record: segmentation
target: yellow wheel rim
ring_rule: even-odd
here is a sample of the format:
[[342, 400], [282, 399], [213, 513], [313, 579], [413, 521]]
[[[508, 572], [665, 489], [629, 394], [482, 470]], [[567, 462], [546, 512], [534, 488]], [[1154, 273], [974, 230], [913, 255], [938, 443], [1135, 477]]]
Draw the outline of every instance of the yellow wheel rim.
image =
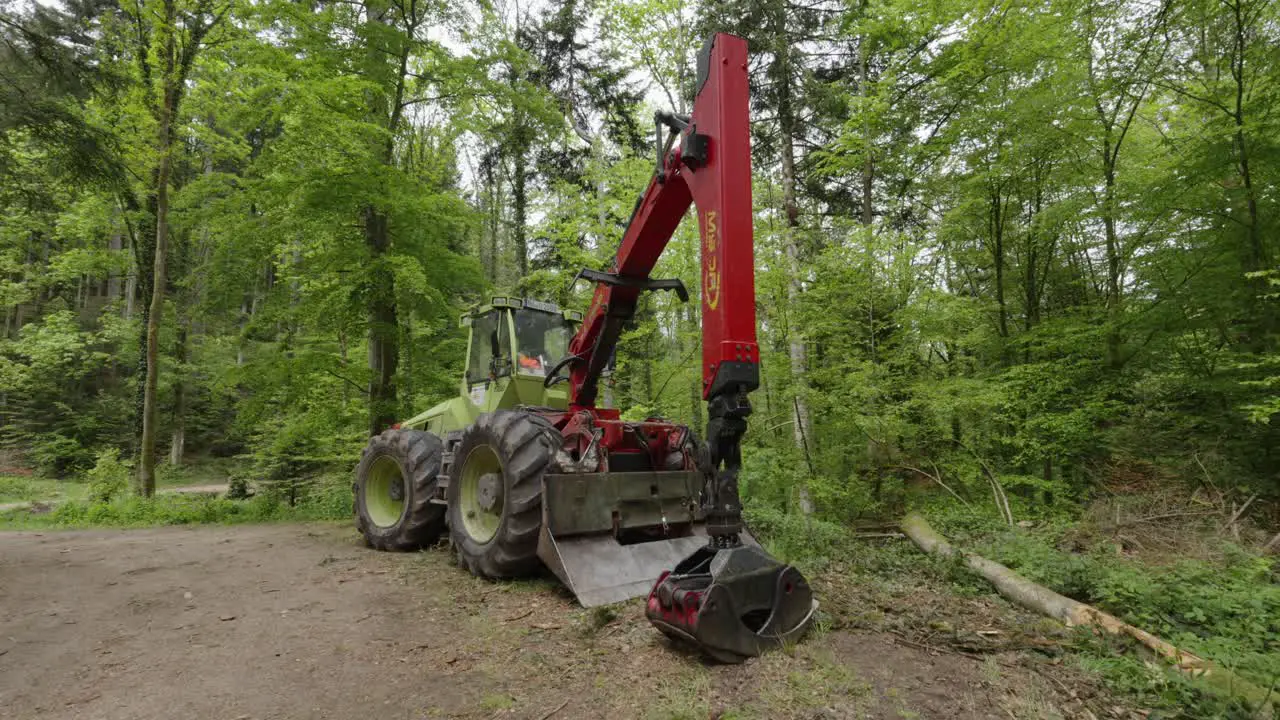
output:
[[489, 542], [497, 534], [503, 515], [505, 491], [501, 462], [496, 453], [491, 447], [483, 445], [473, 449], [465, 459], [460, 480], [459, 495], [459, 507], [465, 532], [474, 541], [481, 544]]
[[375, 459], [369, 469], [364, 491], [364, 502], [367, 514], [374, 525], [383, 528], [393, 527], [400, 521], [405, 505], [406, 485], [403, 472], [398, 461], [390, 456], [384, 455]]

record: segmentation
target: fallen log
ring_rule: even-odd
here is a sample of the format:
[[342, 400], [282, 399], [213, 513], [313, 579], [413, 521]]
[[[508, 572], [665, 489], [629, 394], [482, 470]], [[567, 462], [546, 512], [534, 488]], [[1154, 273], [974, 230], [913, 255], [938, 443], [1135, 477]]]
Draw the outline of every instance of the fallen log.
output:
[[1216, 689], [1243, 700], [1269, 716], [1273, 709], [1273, 691], [1259, 687], [1241, 678], [1229, 670], [1171, 644], [1094, 607], [1059, 594], [1020, 575], [1008, 567], [978, 555], [957, 550], [920, 515], [912, 511], [901, 521], [901, 529], [925, 553], [948, 557], [961, 557], [967, 566], [990, 582], [1001, 595], [1023, 607], [1059, 620], [1068, 626], [1088, 626], [1102, 629], [1110, 633], [1129, 636], [1171, 663], [1177, 670], [1191, 676], [1201, 678]]

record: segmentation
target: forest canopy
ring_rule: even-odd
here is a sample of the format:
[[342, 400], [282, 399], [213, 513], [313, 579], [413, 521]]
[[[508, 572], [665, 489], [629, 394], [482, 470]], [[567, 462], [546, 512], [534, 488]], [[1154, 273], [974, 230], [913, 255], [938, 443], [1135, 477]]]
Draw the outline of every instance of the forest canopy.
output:
[[[847, 521], [899, 500], [904, 484], [933, 479], [975, 502], [1007, 490], [1010, 516], [1086, 494], [1102, 478], [1165, 483], [1208, 474], [1274, 497], [1280, 435], [1280, 12], [1271, 0], [789, 1], [549, 0], [545, 2], [74, 0], [0, 5], [0, 434], [11, 461], [55, 477], [81, 473], [111, 449], [138, 463], [140, 492], [154, 489], [154, 457], [247, 456], [265, 476], [305, 475], [328, 467], [350, 468], [367, 436], [456, 393], [466, 351], [457, 316], [492, 293], [521, 294], [584, 310], [589, 289], [569, 286], [578, 269], [606, 267], [653, 167], [651, 117], [655, 109], [689, 110], [696, 48], [711, 31], [735, 32], [750, 41], [757, 290], [763, 377], [749, 434], [744, 491], [751, 508]], [[696, 228], [685, 222], [656, 274], [684, 279], [696, 300], [649, 295], [622, 343], [608, 394], [629, 419], [660, 415], [701, 426]]]

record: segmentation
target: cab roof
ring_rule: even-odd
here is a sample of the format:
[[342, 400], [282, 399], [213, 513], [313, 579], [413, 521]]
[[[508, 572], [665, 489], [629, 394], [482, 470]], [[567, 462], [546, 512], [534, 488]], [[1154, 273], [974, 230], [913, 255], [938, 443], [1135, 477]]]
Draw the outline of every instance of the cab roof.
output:
[[506, 296], [494, 296], [489, 303], [481, 304], [477, 306], [470, 312], [460, 317], [460, 325], [468, 325], [471, 319], [487, 313], [495, 309], [505, 308], [516, 310], [529, 310], [560, 315], [569, 322], [582, 322], [583, 313], [572, 310], [562, 310], [556, 303], [529, 298], [521, 298]]

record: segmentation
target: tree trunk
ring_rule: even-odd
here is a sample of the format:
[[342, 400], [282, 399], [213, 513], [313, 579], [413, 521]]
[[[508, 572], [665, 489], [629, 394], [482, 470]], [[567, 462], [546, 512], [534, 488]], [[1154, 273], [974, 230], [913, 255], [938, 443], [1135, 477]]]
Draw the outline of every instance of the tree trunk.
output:
[[1106, 341], [1107, 362], [1110, 367], [1116, 370], [1121, 364], [1121, 349], [1122, 339], [1119, 328], [1121, 295], [1120, 258], [1119, 242], [1116, 226], [1116, 203], [1115, 192], [1116, 176], [1115, 167], [1117, 148], [1113, 149], [1109, 136], [1104, 142], [1104, 192], [1103, 217], [1105, 232], [1107, 268], [1106, 304], [1109, 325]]
[[486, 269], [490, 283], [496, 285], [498, 279], [499, 257], [500, 214], [499, 191], [494, 165], [497, 161], [496, 157], [489, 157], [484, 164], [484, 176], [487, 193], [487, 228], [488, 226]]
[[1167, 642], [1094, 607], [1066, 597], [1028, 580], [1007, 567], [977, 555], [964, 553], [955, 549], [918, 514], [913, 512], [908, 514], [901, 522], [902, 531], [924, 552], [950, 558], [959, 556], [968, 567], [989, 581], [1001, 595], [1022, 607], [1036, 611], [1058, 620], [1069, 626], [1091, 626], [1113, 634], [1122, 634], [1131, 637], [1174, 665], [1176, 669], [1191, 676], [1201, 678], [1219, 690], [1242, 699], [1259, 709], [1271, 707], [1271, 692], [1256, 686], [1235, 675], [1231, 671], [1178, 648]]
[[181, 366], [187, 362], [188, 356], [188, 341], [189, 329], [187, 321], [181, 321], [176, 329], [175, 358], [180, 368], [175, 372], [173, 422], [169, 459], [169, 464], [174, 467], [180, 466], [184, 457], [185, 439], [186, 392], [185, 371]]
[[1233, 12], [1234, 29], [1233, 40], [1234, 50], [1231, 65], [1231, 72], [1235, 86], [1233, 119], [1235, 126], [1234, 140], [1237, 150], [1240, 175], [1245, 190], [1248, 221], [1247, 227], [1250, 250], [1250, 271], [1260, 270], [1266, 266], [1268, 260], [1259, 229], [1257, 200], [1250, 165], [1250, 157], [1244, 131], [1245, 126], [1244, 107], [1245, 84], [1244, 69], [1246, 50], [1247, 29], [1242, 6], [1244, 0], [1234, 0], [1230, 6]]
[[[384, 209], [370, 205], [362, 211], [363, 229], [372, 269], [368, 298], [368, 362], [370, 371], [368, 428], [370, 435], [378, 434], [396, 422], [400, 410], [396, 382], [399, 358], [400, 332], [394, 272], [387, 260], [392, 246], [388, 215]], [[385, 168], [395, 167], [395, 139], [399, 131], [405, 106], [403, 101], [409, 75], [409, 60], [416, 31], [421, 21], [419, 4], [411, 3], [406, 7], [400, 4], [398, 16], [388, 6], [385, 12], [370, 16], [370, 23], [387, 26], [377, 30], [377, 34], [387, 36], [397, 18], [401, 25], [394, 27], [396, 44], [391, 47], [369, 47], [367, 76], [380, 84], [371, 101], [371, 119], [387, 130], [377, 157]]]
[[395, 422], [398, 410], [397, 389], [395, 383], [399, 354], [399, 330], [393, 273], [382, 263], [390, 244], [388, 220], [385, 214], [369, 206], [364, 213], [364, 228], [367, 245], [372, 255], [371, 262], [380, 268], [374, 275], [373, 285], [370, 289], [368, 313], [369, 329], [369, 368], [371, 372], [369, 391], [370, 412], [368, 429], [371, 436], [380, 433]]
[[[108, 299], [113, 301], [121, 298], [121, 288], [120, 275], [113, 270], [108, 273], [106, 292]], [[111, 235], [109, 242], [109, 249], [114, 253], [123, 251], [123, 236], [121, 232], [116, 232]]]
[[135, 303], [137, 292], [137, 275], [136, 272], [128, 275], [125, 280], [123, 293], [125, 302], [123, 312], [123, 317], [127, 320], [132, 319], [135, 309]]
[[[874, 285], [874, 277], [876, 266], [873, 245], [873, 210], [874, 162], [872, 150], [873, 145], [869, 118], [865, 108], [868, 101], [870, 88], [868, 40], [864, 35], [858, 39], [859, 49], [859, 92], [864, 103], [862, 149], [864, 155], [861, 176], [861, 216], [860, 220], [863, 230], [864, 249], [868, 258], [867, 266], [871, 291], [867, 293], [867, 312], [868, 346], [871, 361], [876, 363], [877, 343], [876, 312]], [[877, 474], [876, 480], [877, 496], [883, 479]], [[859, 5], [862, 12], [866, 10], [866, 0]]]
[[[1249, 31], [1244, 13], [1243, 0], [1234, 0], [1230, 5], [1233, 23], [1231, 74], [1234, 85], [1234, 108], [1230, 114], [1235, 128], [1233, 140], [1237, 155], [1237, 164], [1246, 204], [1248, 249], [1244, 266], [1246, 274], [1269, 268], [1270, 256], [1261, 233], [1256, 189], [1254, 183], [1248, 139], [1245, 132], [1246, 126], [1244, 108], [1246, 85], [1245, 73], [1246, 47]], [[1248, 343], [1256, 351], [1264, 351], [1274, 327], [1274, 308], [1265, 298], [1269, 291], [1267, 279], [1260, 277], [1250, 281], [1254, 293], [1249, 299], [1250, 312], [1255, 316], [1255, 328]]]
[[515, 248], [518, 277], [522, 279], [528, 276], [527, 219], [527, 177], [528, 173], [526, 151], [521, 145], [515, 154], [514, 163], [513, 191], [514, 213], [513, 241]]
[[164, 0], [165, 18], [159, 32], [164, 33], [161, 47], [164, 76], [157, 142], [159, 159], [156, 175], [156, 235], [153, 271], [151, 280], [152, 290], [146, 326], [146, 373], [144, 386], [137, 494], [150, 498], [155, 492], [155, 459], [160, 324], [162, 320], [165, 290], [166, 256], [168, 248], [168, 187], [172, 168], [173, 126], [179, 91], [175, 69], [176, 45], [174, 24], [176, 15], [175, 0]]
[[[862, 200], [861, 215], [861, 223], [869, 235], [873, 220], [873, 205], [874, 167], [869, 119], [864, 114], [863, 135], [863, 150], [864, 154], [861, 181]], [[859, 38], [859, 91], [864, 101], [869, 98], [869, 53], [866, 46], [867, 40], [865, 36]], [[865, 11], [866, 0], [861, 4]]]
[[1007, 339], [1009, 335], [1008, 326], [1008, 315], [1005, 294], [1005, 285], [1004, 268], [1005, 264], [1004, 229], [1004, 205], [1000, 189], [997, 185], [992, 191], [990, 198], [990, 232], [992, 239], [992, 251], [995, 276], [995, 290], [998, 312], [998, 331], [1001, 338]]
[[[1029, 331], [1040, 322], [1040, 308], [1037, 271], [1039, 260], [1038, 238], [1036, 225], [1039, 220], [1043, 202], [1043, 181], [1039, 162], [1034, 162], [1032, 167], [1033, 175], [1033, 194], [1031, 215], [1028, 222], [1026, 259], [1024, 259], [1025, 271], [1025, 298], [1024, 331]], [[1030, 361], [1030, 350], [1028, 347], [1024, 355], [1024, 361]]]
[[[344, 328], [339, 327], [337, 336], [340, 354], [339, 357], [339, 363], [341, 367], [345, 368], [349, 365], [347, 335]], [[349, 383], [345, 382], [340, 384], [343, 410], [345, 411], [350, 402], [350, 390]]]
[[[790, 82], [790, 45], [786, 33], [785, 6], [780, 4], [775, 10], [773, 31], [776, 44], [773, 73], [778, 95], [778, 117], [780, 136], [782, 199], [785, 218], [784, 233], [784, 248], [790, 276], [787, 289], [788, 310], [794, 314], [799, 304], [802, 287], [798, 242], [799, 212], [796, 190], [794, 137], [795, 121]], [[810, 415], [805, 390], [807, 386], [807, 348], [794, 323], [789, 322], [787, 327], [790, 368], [796, 391], [793, 398], [793, 439], [796, 447], [808, 456], [811, 450]], [[808, 488], [803, 483], [799, 489], [799, 501], [802, 512], [808, 516], [814, 509]]]
[[[145, 378], [147, 371], [147, 350], [151, 300], [154, 294], [155, 277], [158, 198], [156, 189], [159, 185], [159, 162], [151, 175], [152, 185], [145, 202], [146, 212], [140, 219], [138, 236], [134, 246], [136, 273], [132, 279], [140, 305], [135, 308], [133, 299], [127, 311], [130, 317], [135, 310], [139, 312], [141, 328], [138, 337], [138, 374]], [[146, 386], [145, 382], [137, 387], [135, 398], [134, 430], [140, 444], [143, 432]]]

